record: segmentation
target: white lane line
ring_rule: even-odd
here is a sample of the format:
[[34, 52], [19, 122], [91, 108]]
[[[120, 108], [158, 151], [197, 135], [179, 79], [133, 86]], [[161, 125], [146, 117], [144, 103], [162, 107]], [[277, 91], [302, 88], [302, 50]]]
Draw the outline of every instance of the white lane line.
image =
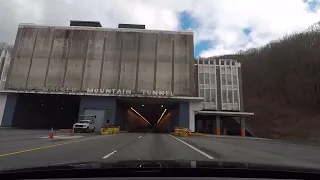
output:
[[196, 151], [210, 159], [215, 159], [215, 158], [198, 149], [191, 145], [176, 137], [170, 134], [169, 135], [177, 140], [191, 148]]
[[117, 152], [117, 150], [116, 150], [112, 152], [101, 158], [104, 159], [105, 159], [109, 157]]
[[[109, 157], [117, 152], [117, 150], [114, 150], [114, 151], [110, 153], [103, 157], [101, 158], [104, 159], [105, 159]], [[138, 139], [142, 138], [142, 136], [139, 136]]]

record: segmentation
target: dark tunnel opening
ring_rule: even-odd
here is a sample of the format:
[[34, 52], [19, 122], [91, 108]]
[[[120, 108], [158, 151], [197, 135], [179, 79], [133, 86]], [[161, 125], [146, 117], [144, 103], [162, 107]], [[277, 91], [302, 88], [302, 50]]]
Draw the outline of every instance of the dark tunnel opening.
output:
[[16, 106], [13, 118], [13, 127], [16, 127], [26, 129], [48, 129], [52, 128], [57, 129], [71, 129], [74, 122], [76, 122], [78, 118], [79, 109], [80, 101], [80, 96], [66, 95], [54, 95], [30, 94], [19, 94], [17, 98]]
[[126, 106], [131, 113], [128, 117], [127, 122], [132, 123], [127, 126], [133, 126], [136, 128], [131, 128], [130, 131], [133, 132], [140, 132], [161, 133], [166, 133], [170, 131], [171, 127], [171, 118], [170, 113], [171, 107], [166, 106], [161, 104], [141, 104], [139, 105]]

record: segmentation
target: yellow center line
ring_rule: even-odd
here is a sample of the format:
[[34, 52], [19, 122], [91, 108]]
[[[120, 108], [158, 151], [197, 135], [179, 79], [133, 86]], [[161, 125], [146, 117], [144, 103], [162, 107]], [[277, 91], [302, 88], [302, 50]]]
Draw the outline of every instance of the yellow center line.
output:
[[23, 153], [33, 151], [44, 149], [51, 148], [53, 147], [65, 145], [74, 143], [86, 141], [94, 139], [96, 139], [104, 137], [109, 137], [110, 135], [106, 136], [101, 136], [92, 138], [84, 139], [76, 141], [73, 141], [62, 143], [51, 145], [45, 146], [29, 149], [13, 152], [4, 154], [0, 154], [0, 158], [5, 156], [9, 156], [11, 155]]

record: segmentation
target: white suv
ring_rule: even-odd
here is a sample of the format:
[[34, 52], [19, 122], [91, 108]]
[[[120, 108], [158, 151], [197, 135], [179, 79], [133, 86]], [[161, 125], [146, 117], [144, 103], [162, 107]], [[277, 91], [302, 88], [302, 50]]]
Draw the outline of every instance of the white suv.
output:
[[80, 120], [80, 121], [74, 124], [73, 127], [74, 132], [79, 132], [77, 131], [86, 132], [94, 132], [95, 129], [95, 125], [93, 120]]

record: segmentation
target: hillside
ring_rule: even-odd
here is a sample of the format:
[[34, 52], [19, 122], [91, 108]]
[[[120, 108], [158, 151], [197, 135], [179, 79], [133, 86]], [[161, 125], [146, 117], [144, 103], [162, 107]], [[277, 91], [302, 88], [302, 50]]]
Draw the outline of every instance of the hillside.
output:
[[320, 32], [319, 28], [309, 28], [306, 32], [296, 33], [286, 36], [263, 47], [258, 49], [251, 49], [247, 51], [221, 57], [219, 58], [231, 58], [239, 60], [242, 64], [245, 111], [254, 112], [257, 114], [247, 121], [256, 135], [263, 137], [279, 138], [286, 139], [297, 139], [320, 140]]

